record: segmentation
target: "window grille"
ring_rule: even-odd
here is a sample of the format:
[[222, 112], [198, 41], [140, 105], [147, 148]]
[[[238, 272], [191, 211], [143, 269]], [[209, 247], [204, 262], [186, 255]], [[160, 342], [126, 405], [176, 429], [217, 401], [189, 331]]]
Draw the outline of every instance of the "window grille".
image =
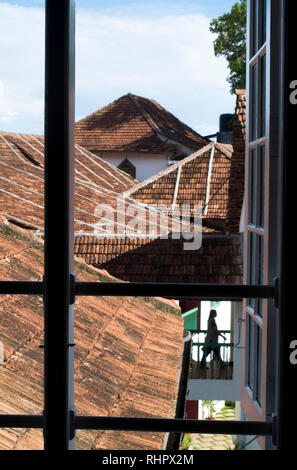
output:
[[[244, 285], [174, 284], [133, 283], [102, 283], [76, 282], [73, 267], [74, 141], [74, 44], [75, 30], [74, 26], [75, 6], [73, 0], [54, 2], [47, 0], [46, 5], [45, 153], [45, 262], [43, 282], [19, 281], [0, 281], [0, 294], [20, 294], [43, 295], [45, 314], [45, 340], [44, 345], [45, 359], [44, 414], [39, 416], [0, 415], [0, 427], [43, 428], [44, 434], [45, 450], [68, 450], [74, 448], [75, 430], [82, 429], [189, 432], [243, 435], [272, 435], [276, 445], [282, 420], [234, 422], [222, 421], [211, 422], [199, 420], [79, 416], [75, 415], [73, 384], [73, 354], [74, 346], [73, 315], [76, 295], [148, 296], [216, 300], [271, 299], [279, 306], [279, 283], [259, 285], [262, 276], [257, 275], [250, 277], [257, 283]], [[253, 1], [252, 10], [258, 8], [254, 23], [252, 48], [255, 65], [251, 65], [252, 69], [251, 76], [255, 78], [253, 96], [263, 93], [265, 44], [265, 29], [256, 25], [265, 24], [266, 2]], [[252, 150], [257, 153], [257, 168], [255, 172], [258, 183], [265, 161], [259, 163], [265, 143], [262, 134], [265, 107], [257, 109], [256, 97], [252, 104], [252, 122], [257, 123], [253, 131], [257, 140]], [[258, 370], [255, 383], [257, 399], [261, 400], [259, 385], [260, 379]], [[288, 325], [283, 324], [280, 335], [285, 344]], [[281, 387], [279, 409], [283, 410], [283, 391]], [[256, 213], [263, 203], [259, 195]], [[259, 348], [260, 328], [253, 337], [258, 339]], [[262, 236], [256, 228], [251, 233]], [[257, 184], [253, 177], [250, 185]], [[259, 224], [261, 217], [257, 215]]]

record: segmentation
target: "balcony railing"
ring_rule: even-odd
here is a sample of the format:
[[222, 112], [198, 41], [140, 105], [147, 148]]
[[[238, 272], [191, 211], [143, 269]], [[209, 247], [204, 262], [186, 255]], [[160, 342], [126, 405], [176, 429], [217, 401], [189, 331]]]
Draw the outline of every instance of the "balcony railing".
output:
[[[207, 332], [206, 330], [191, 330], [192, 338], [192, 349], [190, 369], [190, 379], [216, 379], [231, 380], [233, 377], [233, 355], [234, 343], [230, 342], [231, 334], [231, 330], [219, 330], [226, 338], [219, 337], [219, 343], [205, 343], [204, 339]], [[211, 347], [212, 349], [206, 360], [205, 364], [202, 363], [203, 352], [206, 347]], [[222, 362], [216, 360], [214, 356], [214, 348], [219, 348], [220, 355]]]

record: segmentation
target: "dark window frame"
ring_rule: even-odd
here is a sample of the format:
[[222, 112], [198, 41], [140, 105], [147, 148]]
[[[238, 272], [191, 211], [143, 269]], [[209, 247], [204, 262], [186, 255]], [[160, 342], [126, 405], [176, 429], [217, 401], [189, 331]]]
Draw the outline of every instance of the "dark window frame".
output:
[[[262, 18], [264, 3], [269, 10], [270, 2], [265, 0], [251, 0], [248, 6], [248, 26], [247, 49], [248, 53], [247, 62], [248, 75], [247, 84], [247, 107], [246, 152], [248, 156], [245, 177], [247, 198], [245, 232], [244, 277], [248, 283], [262, 284], [267, 277], [268, 267], [267, 255], [269, 243], [269, 236], [268, 215], [270, 210], [269, 187], [265, 182], [268, 178], [270, 157], [269, 150], [270, 128], [266, 119], [266, 108], [270, 100], [269, 76], [266, 71], [270, 55], [271, 42]], [[242, 382], [242, 400], [245, 413], [262, 420], [266, 413], [266, 370], [264, 366], [267, 348], [268, 303], [260, 299], [252, 298], [244, 303], [244, 313], [246, 328], [245, 370]], [[264, 175], [262, 170], [264, 165]]]
[[[73, 309], [76, 295], [94, 295], [139, 296], [143, 295], [212, 300], [236, 300], [248, 298], [274, 299], [276, 306], [286, 307], [286, 296], [288, 292], [283, 280], [265, 285], [228, 285], [113, 283], [111, 289], [110, 283], [86, 283], [76, 282], [73, 272], [73, 209], [74, 193], [73, 189], [74, 143], [73, 137], [74, 119], [74, 1], [54, 2], [46, 0], [46, 84], [45, 101], [46, 105], [45, 136], [46, 163], [45, 168], [45, 273], [43, 282], [19, 281], [0, 281], [0, 294], [18, 294], [43, 295], [45, 308], [45, 405], [43, 415], [37, 416], [11, 415], [0, 415], [0, 427], [43, 428], [44, 434], [45, 450], [59, 451], [73, 449], [76, 429], [117, 429], [121, 430], [195, 432], [249, 435], [273, 435], [275, 444], [280, 448], [285, 436], [285, 391], [280, 380], [285, 378], [288, 382], [287, 370], [280, 372], [278, 418], [270, 421], [226, 422], [213, 422], [179, 419], [163, 419], [112, 417], [93, 417], [75, 416], [73, 392]], [[284, 358], [290, 327], [282, 314], [280, 325], [280, 357]], [[287, 219], [283, 218], [283, 241], [286, 235], [286, 227]], [[56, 172], [55, 160], [59, 160], [60, 172]], [[56, 205], [57, 191], [62, 204]], [[284, 130], [284, 143], [288, 143], [288, 136]], [[287, 4], [286, 19], [291, 18]], [[284, 273], [285, 263], [282, 257], [282, 273]], [[284, 189], [284, 201], [287, 194]], [[59, 357], [59, 368], [56, 361]]]

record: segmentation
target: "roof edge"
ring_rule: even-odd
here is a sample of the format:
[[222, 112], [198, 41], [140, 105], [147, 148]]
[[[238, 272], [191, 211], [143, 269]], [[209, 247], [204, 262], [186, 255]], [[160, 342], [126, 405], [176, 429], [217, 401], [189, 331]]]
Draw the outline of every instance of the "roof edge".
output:
[[123, 195], [128, 196], [136, 192], [143, 187], [147, 186], [147, 185], [152, 183], [157, 180], [181, 167], [189, 162], [193, 159], [204, 154], [204, 153], [208, 151], [215, 146], [215, 142], [211, 142], [202, 147], [201, 149], [186, 157], [182, 160], [172, 165], [149, 178], [148, 178], [139, 184], [132, 188], [127, 191], [123, 192]]
[[[137, 96], [130, 93], [128, 93], [128, 96], [132, 103], [137, 109], [141, 114], [145, 120], [152, 129], [156, 134], [160, 133], [160, 130], [156, 124], [148, 114], [137, 101], [135, 98]], [[146, 98], [141, 98], [144, 99]]]

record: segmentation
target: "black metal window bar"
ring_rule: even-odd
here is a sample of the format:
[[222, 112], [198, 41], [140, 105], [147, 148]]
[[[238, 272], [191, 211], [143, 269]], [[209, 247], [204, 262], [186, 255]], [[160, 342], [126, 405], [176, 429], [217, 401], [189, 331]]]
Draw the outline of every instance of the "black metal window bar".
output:
[[219, 285], [195, 284], [111, 283], [76, 282], [73, 270], [73, 215], [74, 193], [74, 72], [75, 4], [74, 0], [64, 0], [56, 3], [49, 0], [46, 3], [46, 50], [45, 105], [45, 262], [43, 282], [25, 281], [0, 281], [0, 294], [12, 294], [43, 295], [45, 316], [44, 325], [45, 380], [44, 389], [44, 415], [0, 415], [0, 427], [33, 428], [43, 428], [45, 450], [69, 450], [74, 449], [75, 429], [102, 430], [121, 430], [161, 432], [184, 432], [250, 435], [276, 435], [276, 419], [270, 422], [232, 421], [210, 422], [198, 420], [149, 418], [76, 416], [74, 404], [74, 377], [73, 364], [74, 346], [73, 315], [75, 296], [83, 295], [95, 296], [160, 296], [178, 299], [237, 300], [248, 298], [273, 299], [278, 307], [278, 281], [273, 285]]

